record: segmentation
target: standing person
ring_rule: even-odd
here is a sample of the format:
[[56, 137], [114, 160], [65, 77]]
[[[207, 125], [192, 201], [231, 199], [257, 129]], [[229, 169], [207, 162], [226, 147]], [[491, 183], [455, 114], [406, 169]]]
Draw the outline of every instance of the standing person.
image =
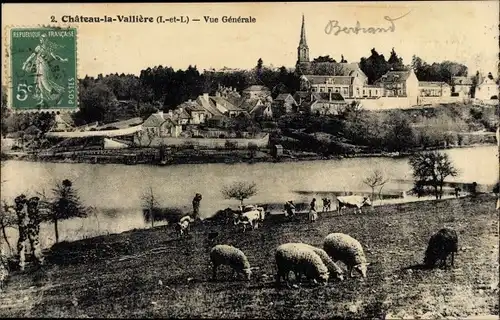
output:
[[194, 219], [198, 219], [199, 217], [199, 213], [200, 203], [202, 199], [202, 195], [200, 193], [196, 193], [195, 197], [194, 197], [192, 202], [193, 208], [193, 217]]
[[17, 254], [19, 263], [19, 267], [22, 272], [25, 267], [25, 257], [27, 234], [27, 224], [26, 220], [27, 212], [26, 208], [27, 200], [25, 195], [21, 194], [15, 198], [15, 209], [18, 221], [19, 238], [17, 244]]
[[27, 210], [29, 221], [27, 227], [27, 233], [31, 248], [31, 253], [36, 262], [40, 265], [44, 264], [43, 263], [43, 257], [41, 251], [39, 237], [40, 226], [41, 220], [39, 209], [39, 197], [33, 197], [28, 200], [27, 205]]
[[309, 220], [311, 222], [315, 222], [317, 220], [318, 216], [316, 209], [316, 200], [314, 197], [311, 203], [310, 202]]
[[291, 217], [295, 216], [295, 207], [293, 203], [293, 201], [289, 201], [285, 203], [285, 210], [287, 215]]

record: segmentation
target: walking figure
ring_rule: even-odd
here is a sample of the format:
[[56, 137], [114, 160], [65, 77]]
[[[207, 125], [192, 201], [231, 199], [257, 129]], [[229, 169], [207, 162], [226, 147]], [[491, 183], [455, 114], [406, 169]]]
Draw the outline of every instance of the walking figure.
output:
[[27, 227], [27, 233], [31, 248], [31, 253], [36, 262], [40, 265], [44, 264], [43, 263], [43, 257], [41, 251], [39, 237], [41, 218], [39, 210], [39, 203], [40, 199], [37, 197], [33, 197], [28, 200], [27, 205], [27, 209], [29, 221]]
[[26, 219], [27, 215], [27, 207], [26, 209], [27, 200], [25, 195], [22, 194], [15, 198], [15, 209], [18, 221], [19, 238], [17, 244], [17, 254], [19, 263], [19, 267], [22, 272], [25, 267], [25, 260], [26, 242], [28, 238], [27, 231], [27, 223]]
[[316, 209], [316, 200], [314, 197], [311, 203], [310, 202], [309, 220], [311, 222], [315, 222], [317, 220], [318, 216]]
[[199, 214], [200, 203], [202, 199], [202, 195], [200, 193], [196, 193], [195, 197], [194, 197], [192, 202], [193, 208], [193, 218], [196, 219], [198, 218]]
[[458, 198], [459, 196], [459, 192], [462, 190], [458, 187], [455, 187], [454, 192], [455, 190], [455, 197]]

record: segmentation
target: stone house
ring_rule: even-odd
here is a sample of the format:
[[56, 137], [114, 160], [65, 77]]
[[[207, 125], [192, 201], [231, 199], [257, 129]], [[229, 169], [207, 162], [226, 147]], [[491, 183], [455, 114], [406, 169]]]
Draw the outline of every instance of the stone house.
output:
[[341, 113], [343, 109], [347, 106], [347, 102], [346, 102], [341, 94], [337, 93], [330, 92], [328, 93], [312, 93], [311, 99], [309, 102], [305, 102], [301, 107], [305, 112], [310, 113], [316, 115], [337, 115]]
[[419, 81], [419, 95], [423, 97], [447, 97], [451, 96], [451, 86], [444, 82], [431, 82]]
[[382, 88], [385, 97], [418, 97], [419, 93], [419, 82], [413, 70], [401, 71], [394, 71], [390, 70], [379, 79], [373, 84]]
[[477, 86], [475, 90], [475, 96], [473, 96], [477, 99], [484, 100], [489, 100], [495, 97], [498, 99], [499, 91], [499, 87], [498, 85], [493, 78], [487, 77], [485, 77]]
[[247, 88], [243, 90], [242, 95], [243, 98], [250, 100], [257, 99], [259, 98], [264, 99], [269, 96], [271, 95], [271, 91], [267, 87], [260, 85], [252, 85]]
[[469, 97], [471, 92], [471, 88], [473, 84], [472, 79], [467, 77], [452, 77], [452, 82], [451, 80], [452, 88], [453, 92], [459, 96], [460, 97]]
[[274, 105], [275, 109], [280, 110], [280, 113], [287, 114], [297, 112], [298, 106], [298, 104], [290, 93], [283, 93], [281, 94], [280, 94], [275, 98], [273, 102], [273, 107]]
[[159, 137], [179, 137], [182, 131], [182, 126], [174, 116], [173, 112], [171, 110], [166, 115], [163, 111], [159, 111], [151, 115], [146, 119], [142, 125], [143, 131], [150, 136]]

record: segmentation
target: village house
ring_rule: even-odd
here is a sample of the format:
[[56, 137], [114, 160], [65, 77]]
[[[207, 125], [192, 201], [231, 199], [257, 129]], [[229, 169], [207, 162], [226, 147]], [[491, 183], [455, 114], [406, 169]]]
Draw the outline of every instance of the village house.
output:
[[176, 109], [176, 110], [180, 109], [186, 113], [182, 117], [188, 116], [187, 123], [193, 125], [197, 125], [205, 123], [206, 119], [210, 117], [210, 113], [202, 107], [196, 102], [189, 99], [189, 100], [180, 104]]
[[475, 96], [474, 96], [476, 99], [483, 100], [498, 99], [499, 91], [498, 85], [493, 78], [494, 77], [485, 77], [485, 78], [481, 80], [481, 81], [477, 86], [475, 90]]
[[171, 109], [166, 115], [163, 111], [159, 111], [151, 115], [146, 119], [142, 125], [143, 130], [148, 136], [161, 137], [179, 137], [182, 131], [182, 127], [178, 120], [174, 119], [174, 115]]
[[417, 97], [419, 93], [419, 82], [413, 70], [403, 71], [394, 71], [389, 71], [374, 83], [376, 86], [380, 86], [383, 90], [384, 96], [387, 97]]
[[377, 85], [364, 85], [361, 90], [361, 96], [364, 98], [375, 98], [384, 96], [384, 92], [383, 88]]
[[322, 93], [323, 92], [329, 93], [327, 92], [339, 93], [345, 98], [351, 98], [355, 97], [358, 98], [363, 97], [363, 88], [366, 84], [366, 79], [361, 76], [334, 76], [312, 75], [303, 75], [301, 78], [301, 89], [303, 90]]
[[279, 110], [279, 113], [284, 114], [288, 114], [292, 113], [297, 112], [298, 106], [298, 104], [290, 93], [283, 93], [281, 94], [280, 94], [275, 98], [273, 102], [273, 106], [275, 110]]
[[252, 85], [247, 88], [243, 90], [242, 95], [243, 98], [250, 100], [257, 99], [259, 98], [264, 99], [269, 96], [271, 95], [271, 94], [270, 90], [266, 87], [261, 85]]
[[451, 86], [444, 82], [431, 82], [419, 81], [419, 95], [423, 97], [447, 97], [451, 96]]
[[236, 117], [243, 112], [244, 112], [244, 110], [236, 106], [221, 96], [219, 92], [216, 92], [216, 96], [214, 97], [210, 97], [211, 102], [212, 102], [219, 111], [230, 118], [232, 118]]
[[70, 114], [68, 113], [59, 113], [54, 115], [54, 122], [52, 126], [52, 127], [48, 130], [53, 132], [60, 131], [70, 131], [75, 129], [75, 125], [73, 120]]
[[339, 93], [328, 92], [330, 93], [311, 93], [310, 101], [304, 103], [300, 106], [305, 112], [310, 113], [316, 115], [337, 115], [344, 109], [347, 104], [342, 95]]
[[473, 84], [472, 79], [467, 77], [452, 77], [452, 90], [454, 94], [459, 96], [460, 97], [466, 97], [470, 96], [471, 90], [471, 88]]
[[268, 96], [264, 101], [261, 99], [246, 101], [243, 105], [248, 104], [251, 108], [249, 109], [249, 113], [252, 118], [257, 119], [269, 120], [274, 118], [272, 103], [273, 102], [271, 96]]

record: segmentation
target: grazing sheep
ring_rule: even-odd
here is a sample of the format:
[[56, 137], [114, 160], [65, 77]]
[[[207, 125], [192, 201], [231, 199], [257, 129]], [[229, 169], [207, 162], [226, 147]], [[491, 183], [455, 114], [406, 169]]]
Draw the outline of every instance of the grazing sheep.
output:
[[250, 280], [251, 274], [252, 274], [250, 265], [246, 256], [241, 250], [229, 245], [216, 245], [211, 249], [210, 253], [210, 257], [213, 267], [213, 279], [216, 280], [216, 274], [217, 268], [221, 265], [226, 265], [230, 266], [233, 270], [233, 275], [235, 271], [238, 274], [243, 274], [247, 280]]
[[329, 272], [330, 278], [334, 278], [339, 280], [342, 281], [344, 280], [344, 272], [328, 255], [324, 250], [308, 244], [302, 243], [296, 243], [296, 245], [302, 246], [310, 249], [320, 256], [321, 259], [326, 266]]
[[331, 233], [324, 239], [324, 249], [333, 261], [342, 261], [347, 266], [350, 277], [354, 277], [353, 272], [355, 270], [361, 274], [365, 279], [367, 271], [367, 267], [370, 263], [366, 263], [366, 258], [362, 247], [359, 241], [346, 234], [340, 233]]
[[321, 257], [310, 248], [296, 243], [289, 243], [278, 246], [275, 256], [277, 267], [277, 275], [276, 279], [279, 284], [282, 277], [285, 282], [288, 282], [290, 271], [294, 272], [296, 278], [298, 281], [303, 273], [308, 279], [312, 279], [316, 283], [318, 281], [327, 284], [329, 277], [328, 270], [321, 258]]
[[433, 235], [430, 238], [426, 252], [425, 251], [424, 265], [431, 268], [435, 266], [439, 261], [439, 266], [447, 268], [447, 258], [451, 253], [451, 266], [454, 266], [454, 256], [458, 249], [458, 237], [456, 231], [452, 229], [448, 228], [443, 228]]

